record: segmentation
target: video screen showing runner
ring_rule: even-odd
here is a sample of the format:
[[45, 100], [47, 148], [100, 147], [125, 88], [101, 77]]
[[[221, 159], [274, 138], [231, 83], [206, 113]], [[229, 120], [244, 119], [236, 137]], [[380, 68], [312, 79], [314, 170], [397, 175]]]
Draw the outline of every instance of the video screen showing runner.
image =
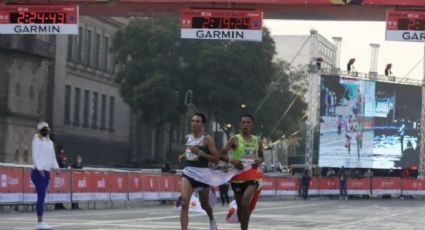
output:
[[421, 100], [421, 88], [414, 86], [341, 78], [337, 76], [322, 76], [320, 90], [320, 130], [319, 163], [320, 167], [373, 168], [387, 169], [392, 168], [403, 168], [417, 166], [419, 158]]

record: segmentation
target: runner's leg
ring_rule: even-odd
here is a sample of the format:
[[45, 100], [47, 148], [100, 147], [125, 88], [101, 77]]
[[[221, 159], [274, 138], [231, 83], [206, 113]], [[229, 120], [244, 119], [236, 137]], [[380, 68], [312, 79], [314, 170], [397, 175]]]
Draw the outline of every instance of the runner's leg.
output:
[[249, 209], [249, 205], [252, 198], [257, 189], [257, 186], [255, 185], [249, 185], [244, 192], [242, 198], [241, 206], [239, 206], [241, 210], [240, 217], [241, 215], [240, 223], [241, 221], [241, 230], [247, 230], [248, 228], [249, 221], [251, 212]]
[[181, 191], [182, 201], [182, 205], [180, 213], [181, 230], [187, 230], [189, 221], [188, 213], [190, 202], [191, 197], [194, 189], [187, 178], [183, 177], [182, 178], [182, 184]]
[[199, 192], [199, 198], [201, 205], [202, 208], [206, 211], [208, 216], [210, 220], [214, 220], [213, 211], [209, 203], [210, 187], [205, 187], [204, 189]]

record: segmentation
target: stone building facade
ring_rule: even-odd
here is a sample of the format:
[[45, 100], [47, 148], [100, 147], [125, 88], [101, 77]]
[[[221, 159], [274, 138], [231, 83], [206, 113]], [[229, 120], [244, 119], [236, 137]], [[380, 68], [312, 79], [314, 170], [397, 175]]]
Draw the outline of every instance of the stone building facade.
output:
[[1, 35], [0, 44], [0, 118], [0, 162], [17, 163], [31, 163], [31, 141], [38, 121], [45, 120], [50, 124], [52, 131], [52, 136], [57, 146], [63, 146], [71, 164], [76, 154], [80, 154], [86, 164], [100, 164], [123, 165], [128, 164], [130, 155], [130, 109], [120, 96], [118, 86], [114, 82], [116, 72], [113, 55], [109, 52], [114, 33], [120, 28], [125, 26], [126, 20], [122, 19], [95, 17], [80, 17], [79, 35], [40, 36], [26, 35]]

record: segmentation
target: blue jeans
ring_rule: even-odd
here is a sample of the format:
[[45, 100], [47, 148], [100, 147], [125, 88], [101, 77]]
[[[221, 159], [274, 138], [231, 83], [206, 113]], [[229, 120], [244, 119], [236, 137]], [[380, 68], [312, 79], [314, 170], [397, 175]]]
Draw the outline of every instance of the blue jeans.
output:
[[35, 186], [37, 194], [37, 199], [36, 208], [37, 216], [43, 216], [44, 208], [44, 204], [47, 190], [50, 178], [50, 174], [48, 171], [44, 171], [45, 176], [43, 177], [39, 171], [35, 169], [33, 169], [31, 173], [31, 179], [33, 183]]

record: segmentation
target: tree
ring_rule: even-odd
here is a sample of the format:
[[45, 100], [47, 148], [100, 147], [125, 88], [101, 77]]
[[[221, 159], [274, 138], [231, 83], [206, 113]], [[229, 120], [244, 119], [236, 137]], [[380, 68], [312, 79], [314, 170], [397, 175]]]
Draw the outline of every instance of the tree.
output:
[[[180, 40], [178, 21], [173, 19], [151, 18], [135, 19], [126, 27], [118, 31], [113, 41], [113, 51], [116, 55], [116, 60], [120, 67], [116, 81], [120, 86], [121, 95], [134, 112], [141, 113], [145, 122], [155, 124], [158, 137], [160, 129], [164, 124], [177, 121], [184, 111], [183, 94], [189, 89], [194, 92], [193, 103], [204, 112], [215, 117], [222, 125], [230, 123], [233, 127], [237, 127], [242, 113], [253, 113], [255, 108], [265, 96], [268, 90], [275, 89], [271, 98], [260, 111], [257, 119], [265, 134], [270, 132], [279, 120], [282, 114], [295, 96], [290, 90], [291, 80], [296, 79], [298, 73], [291, 71], [287, 63], [274, 61], [275, 45], [267, 29], [263, 28], [263, 39], [261, 43], [256, 42], [209, 40]], [[305, 106], [301, 100], [297, 100], [282, 123], [278, 125], [277, 133], [295, 130], [296, 122]], [[180, 100], [176, 100], [176, 93], [180, 96]], [[241, 108], [241, 104], [245, 104], [247, 108]], [[157, 147], [160, 139], [156, 137]]]
[[152, 124], [155, 128], [155, 150], [159, 149], [160, 142], [160, 131], [165, 123], [173, 122], [179, 119], [179, 115], [184, 109], [183, 103], [179, 101], [178, 94], [180, 90], [178, 82], [181, 75], [181, 68], [179, 48], [179, 43], [180, 39], [177, 33], [178, 27], [174, 20], [166, 19], [138, 19], [130, 22], [130, 24], [116, 33], [113, 42], [112, 50], [115, 54], [117, 63], [120, 67], [120, 69], [115, 80], [120, 86], [120, 91], [126, 103], [128, 103], [134, 113], [143, 115], [143, 120], [148, 123]]
[[[189, 41], [183, 44], [188, 47], [185, 49], [189, 55], [185, 56], [185, 77], [188, 81], [197, 86], [193, 88], [195, 96], [195, 104], [204, 105], [207, 109], [209, 114], [214, 116], [222, 125], [229, 123], [235, 127], [239, 121], [241, 113], [252, 112], [255, 105], [265, 94], [265, 91], [272, 78], [273, 72], [273, 58], [275, 54], [275, 46], [268, 30], [264, 28], [263, 33], [263, 41], [260, 43], [255, 42], [231, 41], [217, 41], [213, 40], [205, 41]], [[247, 105], [247, 109], [241, 109], [241, 104]], [[192, 48], [196, 46], [196, 51]]]
[[303, 98], [303, 95], [295, 93], [291, 90], [293, 79], [299, 79], [304, 78], [304, 72], [292, 69], [289, 64], [283, 61], [276, 61], [273, 66], [274, 70], [273, 80], [269, 85], [268, 90], [271, 91], [269, 97], [260, 108], [256, 116], [261, 123], [260, 126], [263, 135], [273, 140], [279, 139], [285, 134], [286, 136], [298, 130], [304, 113], [306, 109], [306, 105]]

